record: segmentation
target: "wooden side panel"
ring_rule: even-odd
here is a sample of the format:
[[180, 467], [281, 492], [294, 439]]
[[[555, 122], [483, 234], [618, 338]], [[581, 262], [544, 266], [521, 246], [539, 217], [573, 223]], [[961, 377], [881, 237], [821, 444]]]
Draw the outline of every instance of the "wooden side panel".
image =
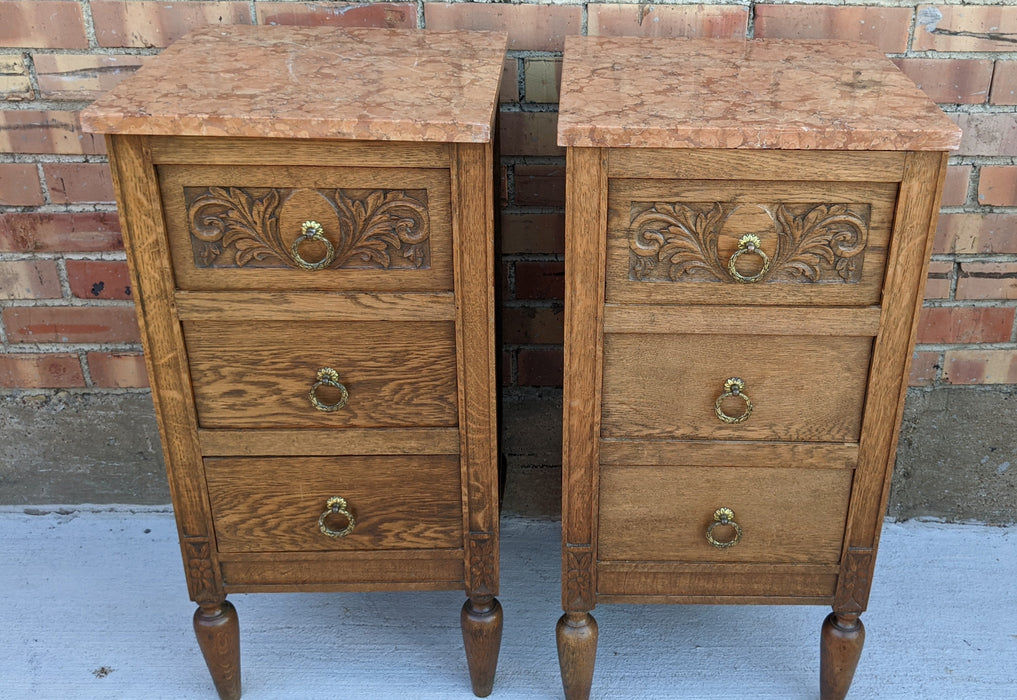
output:
[[464, 518], [467, 533], [466, 554], [466, 589], [470, 596], [497, 595], [499, 574], [498, 519], [498, 460], [494, 317], [494, 235], [493, 148], [488, 144], [455, 144], [452, 172], [455, 289], [457, 302], [457, 369], [458, 373]]
[[147, 140], [141, 136], [107, 136], [107, 141], [124, 239], [152, 394], [158, 420], [167, 470], [191, 598], [199, 602], [219, 602], [223, 594], [215, 557], [215, 547], [196, 427], [195, 414], [181, 331], [175, 315], [172, 280], [166, 272], [171, 266], [156, 177]]
[[[221, 552], [293, 552], [404, 549], [445, 549], [462, 547], [460, 488], [456, 455], [439, 456], [366, 457], [207, 458], [205, 464], [218, 544]], [[345, 498], [356, 522], [351, 534], [337, 538], [321, 533], [319, 516], [328, 511], [326, 501], [335, 496]], [[339, 532], [348, 525], [345, 517], [328, 515], [324, 525]]]
[[567, 157], [566, 194], [566, 296], [565, 319], [562, 512], [563, 544], [563, 608], [567, 611], [589, 611], [595, 606], [599, 454], [603, 300], [607, 220], [607, 190], [606, 153], [600, 149], [568, 148]]

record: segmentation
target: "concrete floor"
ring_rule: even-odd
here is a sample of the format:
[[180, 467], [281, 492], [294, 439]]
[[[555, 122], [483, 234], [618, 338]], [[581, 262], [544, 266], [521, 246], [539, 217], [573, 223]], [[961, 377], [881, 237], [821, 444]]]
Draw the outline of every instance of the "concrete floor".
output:
[[[73, 511], [32, 515], [6, 506], [0, 514], [0, 698], [215, 699], [214, 691], [189, 627], [193, 606], [187, 599], [171, 513], [158, 510]], [[1017, 699], [1017, 529], [910, 522], [886, 526], [866, 622], [867, 642], [850, 697], [860, 699]], [[358, 700], [471, 698], [458, 625], [462, 594], [453, 593], [273, 594], [231, 596], [240, 614], [245, 699]], [[603, 606], [595, 612], [601, 628], [593, 697], [632, 700], [647, 698], [810, 699], [818, 697], [818, 635], [825, 608], [797, 606]], [[553, 630], [559, 613], [558, 523], [513, 517], [503, 520], [502, 593], [506, 628], [493, 699], [561, 698]]]

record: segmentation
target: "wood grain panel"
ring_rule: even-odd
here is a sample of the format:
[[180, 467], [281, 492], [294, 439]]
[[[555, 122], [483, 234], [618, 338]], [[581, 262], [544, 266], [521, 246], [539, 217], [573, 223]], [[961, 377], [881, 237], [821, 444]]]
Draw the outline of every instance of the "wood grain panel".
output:
[[[770, 182], [746, 181], [736, 182], [620, 179], [609, 182], [607, 302], [617, 303], [764, 304], [870, 305], [879, 303], [897, 185], [893, 183]], [[656, 204], [689, 207], [706, 232], [689, 235], [677, 224], [660, 225], [662, 244], [656, 256], [633, 256], [634, 212]], [[771, 275], [757, 283], [739, 283], [727, 274], [727, 266], [743, 234], [757, 234], [761, 250], [770, 255]], [[801, 237], [810, 243], [795, 248], [788, 226], [780, 223], [782, 203], [803, 217]], [[743, 275], [753, 275], [761, 263], [757, 256], [747, 254], [738, 264]], [[632, 265], [634, 259], [657, 265], [653, 276], [640, 280]], [[867, 221], [864, 235], [854, 235], [842, 221], [849, 218]], [[725, 208], [714, 224], [703, 223], [714, 202]], [[797, 252], [785, 263], [777, 262], [777, 246]], [[701, 261], [707, 261], [723, 270], [718, 278], [704, 272], [711, 268]], [[652, 234], [639, 247], [650, 249], [658, 234]], [[837, 215], [823, 206], [847, 207], [848, 211]], [[844, 253], [865, 244], [862, 253]], [[827, 223], [809, 228], [823, 218]]]
[[198, 430], [203, 455], [211, 456], [386, 455], [439, 454], [457, 454], [460, 450], [458, 429], [452, 428], [423, 428], [413, 429], [387, 428], [351, 429], [284, 430]]
[[830, 181], [897, 182], [902, 178], [904, 154], [899, 152], [809, 151], [686, 149], [619, 148], [608, 151], [608, 178], [643, 178], [721, 180], [772, 180], [780, 182], [793, 178], [804, 181]]
[[[297, 290], [354, 291], [452, 291], [452, 273], [450, 185], [448, 170], [434, 169], [348, 168], [297, 166], [261, 166], [165, 165], [158, 168], [177, 285], [180, 289], [203, 290], [251, 289], [288, 291]], [[422, 269], [362, 269], [330, 268], [312, 271], [300, 269], [288, 257], [289, 267], [280, 262], [278, 268], [247, 266], [216, 268], [207, 267], [192, 247], [192, 232], [184, 188], [228, 188], [296, 190], [292, 202], [280, 205], [275, 218], [284, 255], [301, 232], [301, 224], [307, 220], [318, 220], [324, 227], [324, 234], [338, 250], [343, 250], [342, 237], [349, 235], [349, 223], [341, 223], [337, 209], [316, 193], [343, 189], [367, 192], [377, 190], [426, 190], [426, 217], [429, 229], [428, 241], [429, 265]], [[260, 230], [262, 219], [269, 217], [256, 204], [257, 216], [249, 216], [252, 228]], [[356, 217], [366, 217], [365, 212], [354, 207]], [[304, 251], [308, 257], [323, 254]]]
[[609, 304], [604, 307], [604, 333], [717, 333], [720, 328], [732, 335], [820, 335], [875, 336], [879, 330], [880, 312], [879, 307], [844, 308], [796, 307], [660, 306], [615, 305]]
[[[601, 470], [600, 485], [599, 560], [665, 560], [690, 562], [837, 563], [840, 556], [853, 472], [849, 470], [805, 470], [786, 468], [757, 469], [742, 468], [614, 466]], [[705, 536], [716, 508], [731, 508], [744, 533], [740, 543], [721, 550], [711, 545]], [[720, 541], [734, 538], [733, 528], [719, 525], [713, 536]]]
[[[604, 334], [604, 399], [602, 411], [602, 437], [807, 441], [858, 441], [872, 337]], [[744, 394], [750, 398], [755, 408], [748, 419], [738, 424], [724, 424], [715, 413], [715, 401], [724, 391], [724, 382], [733, 376], [745, 380]], [[730, 397], [721, 406], [730, 416], [741, 416], [746, 405], [742, 399]]]
[[[413, 548], [436, 549], [462, 547], [459, 459], [454, 454], [406, 457], [368, 457], [206, 458], [205, 465], [219, 551], [227, 552], [293, 552], [398, 549]], [[326, 501], [335, 495], [345, 498], [357, 521], [354, 531], [346, 537], [334, 538], [321, 534], [318, 523], [319, 515], [326, 510]]]
[[858, 444], [796, 443], [780, 442], [776, 443], [732, 441], [726, 442], [704, 441], [650, 440], [601, 440], [600, 459], [602, 465], [624, 465], [631, 464], [665, 466], [675, 464], [722, 467], [737, 466], [766, 467], [788, 467], [822, 469], [855, 469], [858, 457]]
[[[450, 323], [351, 322], [347, 323], [257, 323], [191, 321], [183, 323], [200, 425], [205, 428], [400, 427], [441, 427], [457, 425], [454, 325]], [[334, 367], [349, 393], [348, 405], [334, 412], [317, 411], [307, 398], [319, 368]], [[326, 403], [339, 400], [322, 388], [318, 398]]]
[[414, 294], [380, 293], [275, 292], [240, 291], [230, 292], [199, 292], [177, 291], [175, 297], [178, 317], [182, 320], [255, 321], [289, 320], [338, 321], [455, 321], [455, 297], [450, 293], [418, 293]]

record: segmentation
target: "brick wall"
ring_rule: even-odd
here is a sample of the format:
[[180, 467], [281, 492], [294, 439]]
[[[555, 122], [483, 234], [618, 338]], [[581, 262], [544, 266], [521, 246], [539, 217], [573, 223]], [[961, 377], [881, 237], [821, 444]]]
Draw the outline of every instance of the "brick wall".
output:
[[381, 26], [508, 30], [510, 40], [502, 87], [500, 123], [501, 264], [499, 272], [505, 397], [553, 396], [562, 379], [564, 153], [554, 143], [563, 37], [572, 34], [603, 34], [860, 39], [877, 44], [960, 124], [965, 133], [960, 151], [952, 157], [912, 377], [915, 386], [1017, 384], [1017, 114], [1017, 9], [1008, 1], [923, 4], [908, 0], [686, 3], [588, 3], [559, 0], [537, 4], [397, 2], [371, 3], [176, 0], [0, 0], [0, 393], [67, 390], [119, 394], [144, 391], [146, 381], [102, 140], [79, 132], [76, 112], [190, 28], [209, 23], [316, 24], [334, 26]]

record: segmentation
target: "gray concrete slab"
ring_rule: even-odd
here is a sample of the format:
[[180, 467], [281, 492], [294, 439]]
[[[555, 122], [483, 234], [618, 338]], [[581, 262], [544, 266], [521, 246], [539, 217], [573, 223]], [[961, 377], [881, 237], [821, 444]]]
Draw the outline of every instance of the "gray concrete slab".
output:
[[[214, 700], [215, 695], [189, 626], [193, 605], [187, 600], [172, 515], [158, 510], [79, 511], [33, 515], [7, 508], [0, 518], [0, 699], [42, 698]], [[850, 697], [858, 699], [1017, 699], [1017, 529], [913, 522], [886, 525], [866, 623], [868, 639]], [[241, 623], [244, 696], [247, 700], [327, 698], [383, 700], [471, 698], [457, 621], [462, 594], [461, 593], [269, 594], [233, 596]], [[647, 698], [810, 699], [818, 697], [818, 636], [825, 608], [797, 606], [601, 606], [595, 613], [601, 626], [593, 697], [632, 700]], [[513, 517], [503, 520], [502, 601], [505, 611], [505, 634], [493, 699], [561, 698], [553, 630], [559, 613], [558, 523]]]

